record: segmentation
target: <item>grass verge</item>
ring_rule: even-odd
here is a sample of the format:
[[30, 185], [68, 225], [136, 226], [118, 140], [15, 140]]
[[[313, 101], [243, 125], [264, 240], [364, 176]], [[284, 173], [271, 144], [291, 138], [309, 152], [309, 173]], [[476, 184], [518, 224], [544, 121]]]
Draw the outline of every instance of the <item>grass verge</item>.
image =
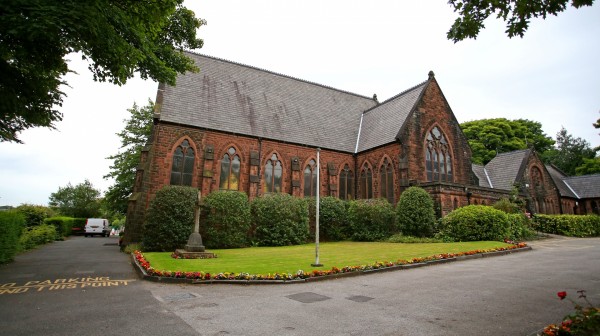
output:
[[330, 269], [334, 267], [354, 266], [368, 264], [379, 261], [393, 261], [423, 257], [446, 253], [454, 253], [488, 249], [509, 246], [509, 244], [493, 241], [475, 242], [413, 244], [383, 243], [348, 242], [320, 243], [320, 261], [324, 266], [319, 268], [311, 267], [315, 260], [315, 244], [279, 247], [255, 247], [239, 249], [210, 250], [219, 257], [212, 259], [175, 259], [171, 257], [171, 253], [161, 252], [144, 252], [144, 256], [154, 269], [168, 271], [218, 273], [222, 272], [260, 274], [277, 273], [294, 273], [300, 270], [307, 272], [317, 269]]

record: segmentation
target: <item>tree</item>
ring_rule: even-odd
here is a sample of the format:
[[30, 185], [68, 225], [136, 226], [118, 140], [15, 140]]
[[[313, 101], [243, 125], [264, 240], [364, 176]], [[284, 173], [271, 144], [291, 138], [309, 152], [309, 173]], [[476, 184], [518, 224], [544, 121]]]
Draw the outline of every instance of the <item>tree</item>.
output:
[[541, 123], [525, 119], [511, 120], [503, 118], [498, 118], [494, 119], [484, 119], [466, 122], [460, 125], [468, 141], [473, 153], [472, 162], [479, 164], [486, 164], [494, 158], [499, 153], [501, 153], [533, 147], [537, 152], [542, 153], [552, 148], [554, 140], [543, 132]]
[[100, 202], [99, 201], [100, 191], [94, 188], [87, 178], [83, 183], [73, 186], [69, 183], [64, 187], [59, 187], [58, 191], [50, 195], [50, 200], [49, 205], [57, 209], [62, 215], [79, 218], [90, 218], [97, 217], [99, 213]]
[[[553, 164], [563, 171], [566, 175], [576, 175], [576, 168], [585, 164], [585, 159], [593, 160], [595, 158], [596, 150], [592, 148], [589, 142], [581, 138], [574, 138], [564, 127], [556, 134], [556, 148], [553, 149], [543, 154], [543, 158], [545, 162]], [[583, 172], [584, 170], [579, 170]]]
[[194, 12], [182, 6], [183, 0], [132, 1], [113, 0], [67, 1], [58, 2], [47, 0], [5, 0], [0, 3], [0, 120], [0, 141], [20, 142], [16, 133], [32, 127], [45, 127], [54, 128], [54, 122], [62, 120], [62, 115], [57, 109], [62, 103], [65, 95], [59, 86], [68, 84], [61, 78], [70, 71], [64, 56], [74, 52], [81, 52], [83, 60], [91, 60], [89, 69], [93, 74], [94, 80], [122, 85], [137, 72], [144, 79], [148, 78], [174, 85], [178, 73], [198, 70], [193, 61], [182, 52], [186, 49], [197, 49], [203, 45], [203, 41], [196, 38], [196, 29], [206, 22], [196, 18]]
[[110, 168], [110, 172], [104, 176], [105, 179], [114, 178], [115, 183], [108, 188], [104, 199], [106, 206], [110, 211], [121, 214], [125, 214], [127, 210], [127, 205], [128, 199], [133, 190], [137, 167], [140, 162], [141, 152], [151, 134], [154, 103], [148, 99], [148, 104], [140, 108], [135, 102], [132, 108], [127, 110], [130, 114], [129, 119], [124, 120], [125, 125], [122, 131], [116, 134], [121, 138], [121, 150], [116, 154], [106, 158], [114, 161]]
[[600, 157], [597, 157], [593, 159], [585, 158], [583, 160], [583, 164], [577, 167], [575, 171], [577, 176], [578, 175], [600, 174]]
[[[507, 24], [506, 34], [511, 38], [515, 36], [523, 37], [526, 30], [528, 29], [530, 20], [533, 18], [541, 17], [545, 19], [548, 15], [556, 15], [566, 9], [570, 0], [485, 0], [479, 1], [457, 0], [449, 0], [448, 2], [453, 8], [454, 12], [458, 12], [459, 16], [453, 24], [447, 34], [447, 38], [455, 43], [466, 38], [476, 38], [482, 28], [485, 28], [483, 22], [492, 14], [496, 15], [496, 18], [504, 20]], [[595, 0], [571, 0], [571, 6], [575, 8], [592, 5]]]

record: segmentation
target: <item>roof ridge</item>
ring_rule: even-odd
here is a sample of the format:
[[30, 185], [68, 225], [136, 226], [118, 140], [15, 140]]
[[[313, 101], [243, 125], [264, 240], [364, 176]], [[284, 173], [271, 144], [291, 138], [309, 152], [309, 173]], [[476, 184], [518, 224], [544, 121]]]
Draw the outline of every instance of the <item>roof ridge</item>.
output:
[[363, 114], [375, 109], [395, 99], [408, 93], [409, 92], [414, 90], [421, 86], [426, 85], [429, 80], [430, 79], [427, 80], [422, 82], [410, 88], [405, 90], [394, 96], [390, 98], [389, 98], [381, 103], [374, 106], [364, 111]]
[[565, 176], [564, 175], [563, 180], [570, 179], [577, 179], [591, 177], [596, 177], [596, 176], [600, 177], [600, 174], [589, 174], [585, 175], [569, 176]]
[[236, 65], [264, 72], [302, 82], [309, 84], [318, 86], [343, 93], [352, 95], [370, 100], [373, 100], [373, 98], [341, 89], [335, 88], [334, 87], [303, 79], [261, 68], [229, 60], [222, 58], [212, 56], [191, 51], [185, 51], [185, 52], [204, 57], [210, 58], [216, 60], [230, 63]]

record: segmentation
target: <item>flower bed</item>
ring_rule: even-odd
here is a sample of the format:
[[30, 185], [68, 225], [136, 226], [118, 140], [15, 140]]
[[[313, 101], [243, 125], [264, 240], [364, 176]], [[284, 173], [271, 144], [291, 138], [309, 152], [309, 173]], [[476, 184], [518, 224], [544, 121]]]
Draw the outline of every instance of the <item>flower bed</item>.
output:
[[388, 270], [396, 268], [424, 265], [434, 262], [455, 260], [458, 257], [481, 255], [505, 251], [506, 252], [527, 248], [526, 243], [518, 243], [507, 247], [504, 247], [455, 253], [444, 253], [426, 257], [414, 258], [407, 260], [402, 259], [395, 261], [378, 261], [371, 264], [353, 266], [337, 267], [333, 267], [328, 270], [315, 270], [308, 272], [299, 269], [296, 273], [279, 273], [257, 274], [224, 272], [215, 274], [200, 272], [185, 272], [158, 270], [153, 268], [140, 251], [135, 251], [134, 256], [136, 264], [143, 270], [144, 274], [151, 277], [181, 279], [191, 280], [195, 282], [230, 281], [263, 281], [267, 280], [284, 282], [289, 281], [304, 281], [324, 277], [334, 277], [351, 273], [370, 272], [376, 270]]

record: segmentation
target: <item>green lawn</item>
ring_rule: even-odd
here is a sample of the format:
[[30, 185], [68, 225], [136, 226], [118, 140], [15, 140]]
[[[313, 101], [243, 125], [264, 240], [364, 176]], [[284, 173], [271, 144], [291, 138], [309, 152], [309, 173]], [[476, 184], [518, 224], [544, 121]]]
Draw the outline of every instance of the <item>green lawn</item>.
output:
[[330, 269], [334, 266], [338, 267], [362, 265], [380, 261], [396, 261], [400, 259], [408, 259], [430, 256], [443, 253], [454, 253], [510, 246], [506, 243], [491, 241], [481, 242], [438, 243], [416, 244], [353, 242], [320, 243], [320, 262], [325, 266], [321, 268], [310, 267], [315, 260], [315, 244], [279, 247], [256, 247], [237, 249], [209, 250], [217, 254], [218, 258], [212, 259], [173, 259], [170, 253], [147, 252], [143, 253], [146, 259], [154, 269], [166, 271], [201, 272], [214, 274], [224, 272], [238, 273], [245, 272], [252, 274], [283, 273], [294, 273], [301, 269], [306, 272], [315, 269]]

